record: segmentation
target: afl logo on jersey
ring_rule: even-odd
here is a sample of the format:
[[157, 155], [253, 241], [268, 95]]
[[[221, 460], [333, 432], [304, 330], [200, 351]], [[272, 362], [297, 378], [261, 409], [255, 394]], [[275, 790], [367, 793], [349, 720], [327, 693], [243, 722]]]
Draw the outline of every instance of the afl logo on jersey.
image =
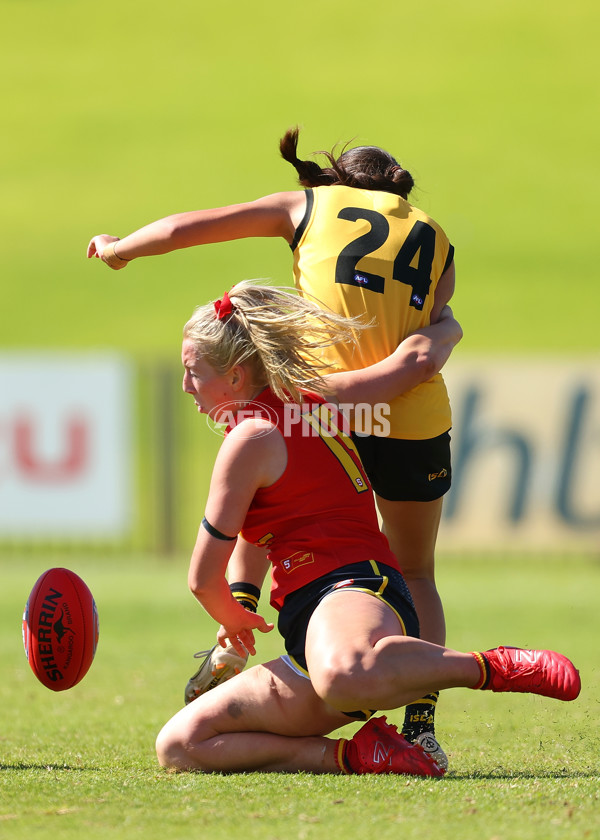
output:
[[369, 278], [361, 274], [355, 272], [354, 276], [354, 280], [356, 284], [364, 286], [368, 285], [369, 281]]

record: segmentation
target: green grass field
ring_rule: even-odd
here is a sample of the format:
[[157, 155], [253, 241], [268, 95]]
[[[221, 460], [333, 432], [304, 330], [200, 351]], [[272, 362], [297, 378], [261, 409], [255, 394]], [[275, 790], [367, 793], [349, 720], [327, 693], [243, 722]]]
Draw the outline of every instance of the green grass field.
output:
[[[158, 729], [180, 706], [183, 687], [194, 666], [191, 653], [211, 642], [213, 627], [185, 589], [185, 559], [161, 562], [145, 557], [112, 558], [102, 564], [73, 556], [61, 559], [85, 577], [96, 596], [100, 617], [100, 640], [94, 665], [81, 683], [70, 691], [53, 694], [37, 683], [26, 662], [19, 636], [20, 614], [30, 586], [45, 566], [43, 560], [17, 558], [3, 570], [0, 610], [0, 641], [3, 653], [3, 678], [0, 685], [3, 727], [0, 736], [0, 833], [7, 840], [43, 836], [102, 838], [109, 832], [120, 838], [173, 839], [197, 834], [220, 838], [361, 838], [373, 833], [383, 838], [445, 835], [470, 840], [594, 838], [600, 833], [598, 705], [600, 678], [597, 656], [597, 596], [600, 574], [597, 563], [584, 559], [562, 562], [446, 558], [439, 561], [440, 583], [447, 609], [451, 645], [467, 650], [502, 643], [558, 647], [573, 658], [582, 673], [583, 689], [579, 700], [569, 704], [542, 698], [454, 690], [443, 693], [438, 709], [438, 735], [450, 755], [451, 771], [442, 781], [397, 777], [322, 777], [254, 774], [212, 775], [167, 774], [157, 766], [152, 746]], [[279, 639], [273, 634], [259, 639], [260, 660], [280, 654]], [[399, 724], [402, 718], [398, 711], [388, 717]]]
[[[50, 349], [117, 348], [146, 363], [178, 360], [181, 327], [193, 308], [246, 276], [290, 282], [290, 253], [283, 242], [238, 242], [142, 261], [117, 274], [84, 259], [87, 242], [96, 232], [123, 234], [167, 213], [240, 201], [295, 186], [292, 169], [278, 158], [277, 141], [288, 126], [300, 123], [302, 154], [349, 140], [386, 146], [413, 173], [419, 185], [413, 200], [443, 224], [456, 248], [457, 290], [453, 305], [466, 333], [458, 353], [599, 354], [596, 196], [600, 187], [597, 41], [600, 13], [593, 0], [550, 0], [406, 4], [383, 0], [335, 4], [307, 0], [294, 8], [272, 2], [212, 4], [175, 0], [168, 4], [107, 1], [99, 7], [79, 0], [1, 0], [0, 59], [3, 125], [0, 136], [2, 296], [0, 302], [0, 351], [27, 348], [43, 354]], [[0, 554], [1, 727], [0, 732], [0, 837], [133, 838], [172, 840], [200, 833], [220, 838], [412, 838], [447, 836], [470, 840], [556, 840], [600, 837], [598, 713], [598, 565], [589, 559], [441, 558], [439, 565], [451, 645], [467, 649], [506, 643], [557, 647], [576, 659], [585, 687], [577, 703], [448, 691], [439, 705], [438, 732], [451, 757], [452, 772], [440, 783], [414, 779], [239, 775], [229, 777], [164, 774], [156, 765], [152, 741], [163, 722], [178, 708], [194, 650], [210, 644], [214, 629], [186, 591], [185, 558], [5, 553]], [[19, 626], [24, 601], [39, 572], [61, 563], [81, 572], [100, 605], [101, 637], [95, 664], [81, 685], [56, 696], [37, 684], [24, 659]], [[261, 639], [261, 659], [280, 653], [275, 635]]]

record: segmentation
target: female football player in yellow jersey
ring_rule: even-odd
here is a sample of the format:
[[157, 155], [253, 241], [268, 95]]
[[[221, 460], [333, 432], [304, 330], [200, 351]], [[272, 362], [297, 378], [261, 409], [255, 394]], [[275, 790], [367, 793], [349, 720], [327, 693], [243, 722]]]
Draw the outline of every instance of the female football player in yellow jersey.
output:
[[[362, 316], [376, 327], [361, 334], [359, 350], [350, 342], [341, 342], [329, 351], [329, 360], [339, 370], [358, 370], [389, 356], [409, 333], [436, 322], [453, 293], [455, 277], [452, 245], [438, 224], [406, 200], [414, 185], [411, 175], [387, 151], [371, 146], [346, 149], [337, 157], [325, 152], [326, 166], [297, 158], [298, 129], [288, 131], [280, 142], [281, 155], [295, 167], [304, 190], [282, 192], [240, 204], [173, 215], [150, 224], [123, 238], [104, 235], [93, 237], [88, 247], [88, 257], [98, 257], [113, 269], [125, 268], [130, 260], [198, 245], [251, 237], [280, 237], [288, 243], [293, 253], [295, 282], [300, 292], [344, 316]], [[450, 402], [440, 373], [390, 401], [389, 425], [383, 428], [367, 424], [355, 426], [355, 442], [374, 490], [385, 533], [407, 580], [419, 617], [422, 638], [440, 645], [445, 643], [445, 617], [435, 581], [434, 555], [443, 497], [450, 485]], [[432, 729], [436, 698], [435, 694], [407, 708], [404, 732], [410, 739]], [[241, 561], [238, 580], [256, 582]], [[235, 669], [221, 672], [232, 677]]]

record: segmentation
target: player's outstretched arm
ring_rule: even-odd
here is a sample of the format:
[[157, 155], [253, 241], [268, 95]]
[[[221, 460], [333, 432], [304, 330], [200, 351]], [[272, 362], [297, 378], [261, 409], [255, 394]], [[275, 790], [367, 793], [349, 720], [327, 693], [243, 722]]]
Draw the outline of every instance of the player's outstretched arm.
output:
[[93, 237], [88, 246], [87, 253], [88, 258], [98, 257], [113, 269], [123, 268], [135, 258], [166, 254], [172, 251], [200, 245], [253, 237], [281, 237], [290, 243], [307, 199], [302, 191], [294, 191], [274, 194], [249, 202], [210, 209], [174, 214], [153, 222], [122, 238], [104, 234]]
[[338, 402], [353, 404], [365, 403], [374, 404], [388, 401], [430, 379], [441, 370], [456, 345], [462, 338], [463, 332], [450, 307], [445, 306], [437, 323], [425, 327], [407, 337], [389, 357], [375, 364], [360, 370], [335, 373], [324, 377], [331, 388]]

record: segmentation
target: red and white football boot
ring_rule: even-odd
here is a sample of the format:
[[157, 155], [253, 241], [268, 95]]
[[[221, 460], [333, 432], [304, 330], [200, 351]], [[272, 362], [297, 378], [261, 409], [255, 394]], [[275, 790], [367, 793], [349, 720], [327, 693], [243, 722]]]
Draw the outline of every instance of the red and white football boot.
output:
[[530, 693], [566, 701], [574, 700], [580, 694], [581, 684], [579, 672], [568, 658], [558, 652], [547, 650], [531, 650], [509, 647], [500, 647], [482, 652], [472, 652], [482, 670], [482, 684], [475, 687], [496, 692], [513, 692]]
[[443, 776], [445, 771], [423, 748], [419, 743], [411, 743], [397, 730], [396, 726], [387, 723], [385, 716], [371, 719], [345, 744], [346, 763], [353, 772], [361, 774], [371, 774], [388, 773], [438, 777]]

